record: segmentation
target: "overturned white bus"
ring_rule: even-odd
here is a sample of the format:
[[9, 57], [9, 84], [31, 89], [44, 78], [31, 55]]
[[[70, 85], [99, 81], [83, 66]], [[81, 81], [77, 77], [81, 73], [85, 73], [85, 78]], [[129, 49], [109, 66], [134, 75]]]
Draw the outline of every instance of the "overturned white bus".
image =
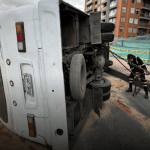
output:
[[[56, 0], [40, 0], [38, 5], [31, 5], [18, 8], [0, 13], [0, 42], [1, 40], [0, 54], [0, 121], [9, 129], [20, 136], [39, 143], [52, 146], [53, 150], [69, 150], [69, 140], [74, 140], [82, 126], [90, 109], [94, 108], [96, 112], [101, 106], [102, 101], [109, 99], [111, 85], [109, 81], [102, 77], [104, 66], [111, 65], [109, 58], [109, 48], [106, 43], [113, 41], [114, 35], [111, 33], [114, 29], [114, 24], [110, 23], [101, 23], [101, 13], [91, 13], [90, 16], [62, 1]], [[85, 92], [91, 92], [92, 100], [86, 96]]]

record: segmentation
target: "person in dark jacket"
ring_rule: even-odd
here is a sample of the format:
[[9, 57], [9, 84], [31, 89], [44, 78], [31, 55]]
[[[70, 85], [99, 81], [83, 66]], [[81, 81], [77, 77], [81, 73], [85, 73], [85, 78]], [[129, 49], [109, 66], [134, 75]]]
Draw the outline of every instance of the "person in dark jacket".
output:
[[141, 74], [141, 75], [138, 76], [142, 78], [141, 81], [143, 85], [145, 93], [145, 98], [147, 99], [149, 98], [148, 94], [147, 81], [145, 79], [145, 74], [147, 74], [148, 76], [149, 72], [147, 70], [146, 66], [140, 58], [131, 54], [128, 54], [127, 59], [128, 59], [128, 63], [132, 72], [129, 77], [129, 89], [125, 91], [128, 92], [132, 92], [132, 86], [135, 75], [134, 74], [138, 75], [137, 74], [137, 72]]

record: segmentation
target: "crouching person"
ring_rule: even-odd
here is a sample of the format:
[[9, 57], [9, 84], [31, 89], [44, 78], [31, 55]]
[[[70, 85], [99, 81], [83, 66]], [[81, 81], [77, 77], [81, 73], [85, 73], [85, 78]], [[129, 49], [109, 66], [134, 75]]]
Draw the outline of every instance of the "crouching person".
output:
[[145, 99], [148, 99], [149, 98], [148, 93], [147, 81], [145, 79], [145, 74], [147, 74], [148, 76], [149, 72], [148, 72], [146, 67], [142, 60], [138, 57], [131, 54], [128, 54], [127, 59], [128, 59], [128, 63], [132, 72], [129, 77], [129, 86], [128, 90], [125, 91], [128, 92], [132, 92], [132, 86], [134, 78], [134, 74], [138, 74], [137, 73], [140, 75], [138, 76], [142, 78], [141, 81], [143, 85], [145, 93]]

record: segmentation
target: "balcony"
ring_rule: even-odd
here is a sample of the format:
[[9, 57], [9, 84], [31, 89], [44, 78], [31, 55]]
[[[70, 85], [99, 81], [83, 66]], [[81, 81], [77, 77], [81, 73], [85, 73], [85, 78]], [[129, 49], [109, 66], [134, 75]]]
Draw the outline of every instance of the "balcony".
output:
[[117, 14], [118, 13], [110, 13], [109, 16], [109, 18], [115, 18]]
[[106, 19], [106, 15], [102, 16], [101, 20], [105, 20]]
[[101, 4], [102, 2], [103, 4], [107, 2], [107, 0], [101, 0]]
[[110, 9], [116, 8], [117, 6], [117, 1], [115, 1], [112, 3], [111, 1], [110, 5]]
[[149, 11], [150, 11], [150, 4], [144, 3], [143, 2], [143, 7], [142, 5], [141, 9], [145, 9]]
[[102, 7], [104, 8], [101, 8], [102, 13], [103, 12], [107, 10], [107, 7]]
[[147, 23], [142, 23], [144, 22], [140, 23], [139, 27], [137, 28], [142, 29], [150, 29], [150, 25]]
[[143, 36], [148, 34], [145, 32], [140, 32], [139, 31], [138, 36]]
[[140, 16], [140, 20], [141, 19], [149, 20], [150, 22], [150, 16], [147, 14], [142, 13]]
[[87, 2], [86, 5], [87, 6], [92, 4], [94, 2], [91, 0]]
[[91, 11], [92, 11], [92, 7], [88, 7], [86, 11], [87, 13]]

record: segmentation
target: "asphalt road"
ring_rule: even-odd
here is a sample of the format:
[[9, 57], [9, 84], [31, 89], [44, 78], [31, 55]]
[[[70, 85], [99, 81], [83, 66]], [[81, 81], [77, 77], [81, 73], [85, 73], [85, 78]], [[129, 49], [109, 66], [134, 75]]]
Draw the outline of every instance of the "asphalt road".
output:
[[87, 119], [75, 144], [74, 148], [71, 150], [150, 150], [150, 100], [144, 99], [144, 93], [142, 90], [137, 96], [133, 97], [131, 93], [126, 93], [125, 91], [128, 86], [127, 83], [119, 79], [108, 76], [106, 73], [105, 76], [111, 80], [112, 84], [112, 92], [110, 100], [108, 102], [104, 102], [103, 107], [101, 111], [101, 118], [99, 119], [95, 113], [91, 111]]
[[[126, 82], [106, 74], [103, 75], [111, 81], [112, 85], [111, 93], [111, 97], [109, 101], [103, 103], [103, 109], [99, 112], [102, 114], [100, 118], [91, 110], [82, 128], [80, 133], [71, 150], [150, 150], [150, 99], [148, 100], [144, 99], [144, 92], [142, 91], [135, 97], [132, 96], [132, 93], [128, 93], [124, 92], [128, 86]], [[21, 150], [19, 149], [26, 150], [51, 150], [44, 146], [30, 141], [20, 137], [16, 135], [7, 129], [0, 123], [0, 150]]]
[[[73, 150], [149, 150], [150, 148], [150, 131], [147, 130], [143, 125], [139, 123], [135, 120], [129, 115], [114, 104], [111, 102], [107, 103], [110, 112], [109, 112], [108, 116], [105, 117], [101, 119], [98, 119], [95, 115], [95, 120], [90, 127], [88, 125], [83, 127], [83, 129], [77, 141]], [[90, 124], [89, 123], [91, 119], [89, 119], [86, 123], [86, 124]]]

